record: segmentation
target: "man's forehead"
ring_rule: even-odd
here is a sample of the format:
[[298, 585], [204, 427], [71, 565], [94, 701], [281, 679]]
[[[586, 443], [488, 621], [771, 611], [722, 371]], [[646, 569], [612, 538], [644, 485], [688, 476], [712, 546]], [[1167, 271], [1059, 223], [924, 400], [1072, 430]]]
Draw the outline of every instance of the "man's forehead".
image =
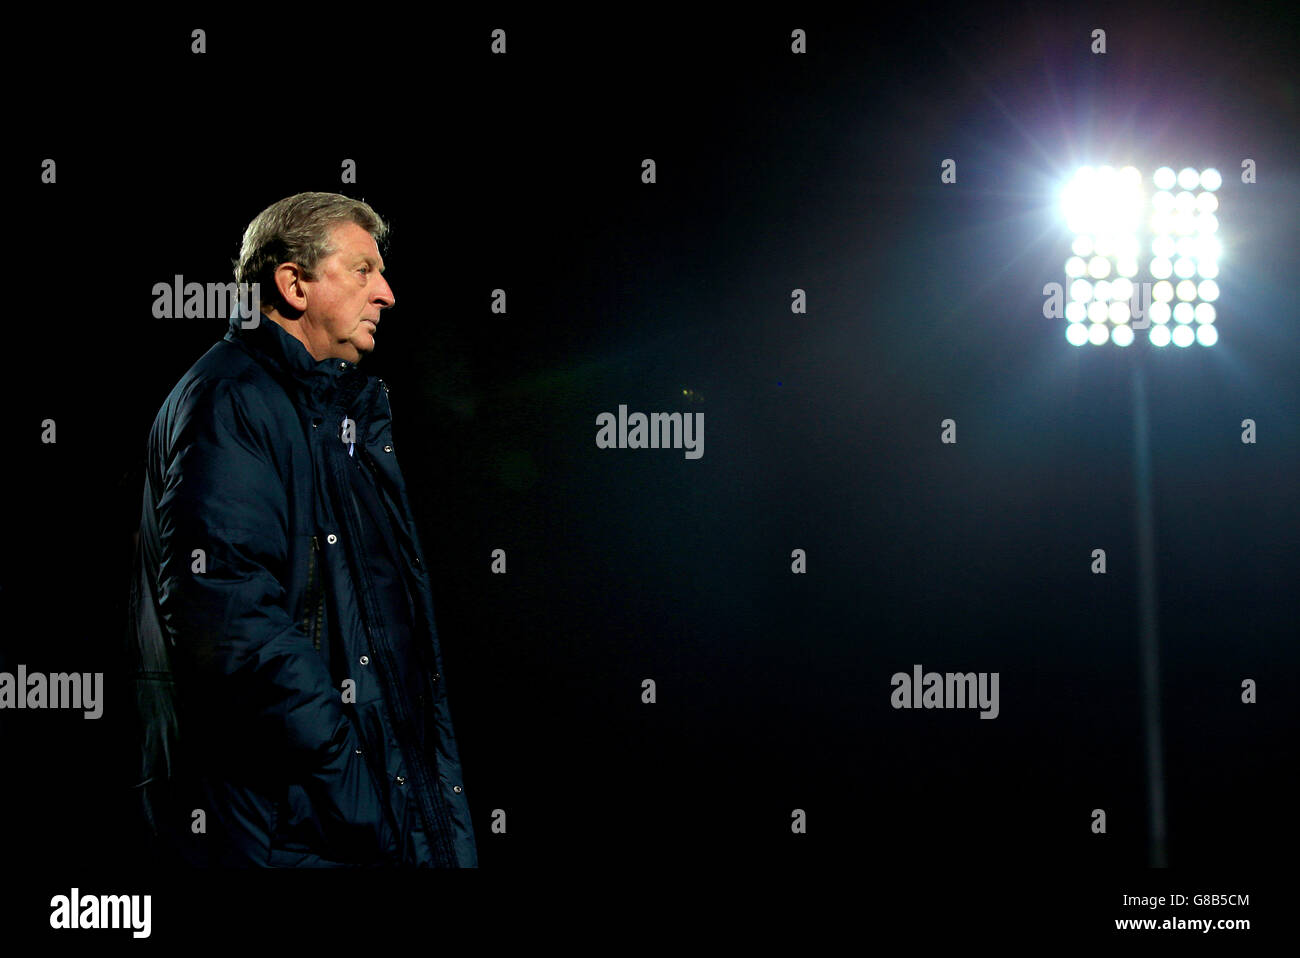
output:
[[332, 244], [339, 255], [349, 259], [363, 259], [383, 268], [376, 241], [370, 233], [358, 224], [352, 223], [344, 223], [334, 228], [331, 235]]

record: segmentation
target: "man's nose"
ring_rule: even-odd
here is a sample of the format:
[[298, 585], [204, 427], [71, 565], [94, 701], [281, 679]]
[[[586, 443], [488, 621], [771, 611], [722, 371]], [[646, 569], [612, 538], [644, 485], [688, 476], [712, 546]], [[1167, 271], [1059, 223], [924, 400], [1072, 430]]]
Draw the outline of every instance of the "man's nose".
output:
[[392, 307], [395, 303], [395, 297], [391, 288], [387, 281], [381, 274], [379, 277], [379, 284], [375, 294], [375, 302], [381, 304], [381, 308]]

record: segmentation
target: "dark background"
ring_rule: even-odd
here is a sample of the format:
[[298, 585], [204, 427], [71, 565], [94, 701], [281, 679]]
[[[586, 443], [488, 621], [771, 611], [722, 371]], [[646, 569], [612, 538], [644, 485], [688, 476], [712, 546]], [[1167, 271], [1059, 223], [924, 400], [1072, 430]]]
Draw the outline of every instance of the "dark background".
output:
[[[1289, 5], [1160, 7], [961, 6], [833, 19], [800, 9], [717, 18], [637, 9], [589, 18], [488, 13], [404, 21], [379, 9], [238, 27], [233, 18], [104, 23], [61, 33], [11, 112], [17, 138], [5, 156], [24, 213], [12, 224], [9, 480], [3, 663], [36, 671], [115, 670], [149, 423], [174, 382], [224, 332], [225, 321], [152, 319], [154, 282], [227, 282], [244, 226], [269, 203], [305, 189], [361, 196], [393, 225], [385, 257], [396, 300], [365, 368], [391, 383], [395, 433], [431, 567], [447, 682], [484, 869], [769, 867], [870, 876], [920, 866], [980, 877], [996, 869], [1142, 868], [1148, 860], [1138, 658], [1131, 364], [1148, 370], [1170, 864], [1248, 876], [1294, 859], [1298, 522], [1296, 11]], [[1060, 281], [1068, 245], [1056, 194], [1078, 164], [1219, 167], [1223, 256], [1217, 346], [1072, 348], [1042, 310], [1044, 282]], [[103, 720], [28, 711], [3, 714], [12, 853], [32, 863], [125, 864], [138, 847], [124, 800], [126, 703], [110, 684]], [[1000, 715], [891, 709], [889, 676], [917, 664], [939, 671], [1000, 671]], [[628, 409], [705, 413], [704, 453], [597, 449], [595, 416]], [[189, 54], [192, 27], [208, 29], [208, 54]], [[505, 58], [487, 52], [496, 26], [509, 33]], [[792, 28], [808, 31], [808, 55], [790, 54]], [[1259, 704], [1239, 702], [1244, 677], [1259, 682]], [[58, 160], [57, 185], [39, 183], [43, 158]], [[790, 834], [791, 809], [807, 810], [808, 834]], [[807, 550], [808, 575], [790, 574], [793, 548]], [[508, 315], [488, 309], [494, 287], [507, 289]], [[340, 184], [342, 159], [357, 160], [358, 184]], [[57, 420], [58, 444], [39, 442], [42, 419]], [[495, 548], [508, 552], [508, 575], [489, 574]], [[808, 291], [808, 314], [790, 313], [794, 287]], [[1090, 573], [1092, 549], [1107, 550], [1108, 574]], [[1093, 28], [1107, 29], [1107, 54], [1089, 52]], [[959, 443], [940, 444], [940, 420], [952, 417]], [[1258, 422], [1258, 444], [1240, 443], [1242, 419]], [[642, 158], [656, 159], [658, 183], [640, 183]], [[1107, 834], [1091, 834], [1091, 809], [1107, 810]], [[657, 681], [658, 704], [640, 703], [642, 679]], [[1239, 183], [1244, 157], [1257, 161], [1258, 183]], [[957, 160], [957, 184], [940, 184], [943, 159]], [[508, 834], [490, 833], [494, 808], [507, 811]]]

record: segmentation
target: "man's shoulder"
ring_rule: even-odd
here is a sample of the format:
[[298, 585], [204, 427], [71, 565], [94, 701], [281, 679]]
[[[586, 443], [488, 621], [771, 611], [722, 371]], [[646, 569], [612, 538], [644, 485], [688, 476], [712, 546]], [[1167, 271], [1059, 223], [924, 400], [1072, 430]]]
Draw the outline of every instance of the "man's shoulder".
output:
[[167, 397], [155, 418], [154, 429], [159, 438], [174, 436], [179, 428], [195, 418], [226, 417], [233, 411], [241, 416], [261, 419], [277, 418], [292, 411], [292, 406], [283, 388], [265, 367], [240, 346], [224, 339], [214, 344], [179, 379]]

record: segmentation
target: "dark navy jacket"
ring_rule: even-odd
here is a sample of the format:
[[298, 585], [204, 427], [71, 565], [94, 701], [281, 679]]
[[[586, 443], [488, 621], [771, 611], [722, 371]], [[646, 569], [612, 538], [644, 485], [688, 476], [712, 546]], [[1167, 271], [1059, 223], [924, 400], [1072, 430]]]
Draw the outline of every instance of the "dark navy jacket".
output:
[[[138, 801], [164, 856], [199, 866], [477, 866], [475, 841], [448, 704], [427, 571], [393, 444], [387, 385], [341, 359], [313, 360], [303, 345], [266, 317], [247, 330], [235, 316], [228, 331], [179, 381], [161, 408], [150, 432], [139, 541], [133, 573], [128, 649], [139, 724]], [[348, 417], [356, 424], [351, 456], [341, 427]], [[376, 529], [380, 506], [393, 520]]]

